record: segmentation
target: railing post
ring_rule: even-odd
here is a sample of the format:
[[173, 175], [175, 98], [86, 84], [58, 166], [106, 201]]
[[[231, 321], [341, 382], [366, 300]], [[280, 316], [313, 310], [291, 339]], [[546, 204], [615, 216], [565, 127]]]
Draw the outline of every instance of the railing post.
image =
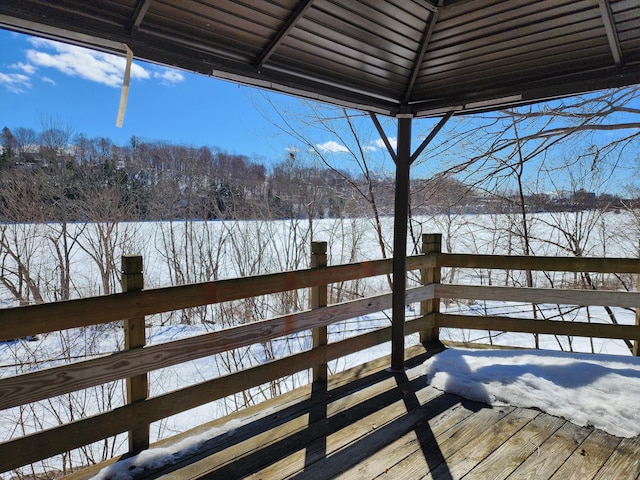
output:
[[[121, 259], [122, 275], [121, 283], [123, 292], [141, 291], [144, 287], [143, 268], [143, 257], [139, 255], [123, 255]], [[142, 348], [146, 343], [145, 316], [141, 316], [124, 320], [125, 349]], [[137, 376], [126, 378], [127, 403], [130, 404], [148, 398], [148, 378], [146, 373]], [[129, 453], [136, 454], [149, 447], [149, 425], [129, 431]]]
[[[635, 339], [633, 343], [632, 354], [635, 356], [640, 356], [640, 339]], [[635, 312], [635, 325], [640, 327], [640, 308], [636, 307]], [[636, 277], [636, 290], [640, 293], [640, 273]], [[640, 244], [638, 250], [640, 255]]]
[[[312, 241], [311, 246], [311, 268], [327, 266], [327, 242], [320, 242]], [[310, 305], [310, 309], [316, 309], [327, 305], [327, 295], [328, 289], [326, 284], [317, 286], [311, 288]], [[319, 327], [312, 330], [312, 347], [316, 348], [327, 344], [327, 326]], [[327, 378], [327, 363], [322, 363], [313, 367], [313, 382], [326, 382]]]
[[[422, 254], [438, 253], [441, 252], [442, 238], [442, 234], [422, 234]], [[441, 268], [437, 265], [433, 268], [425, 268], [421, 269], [421, 281], [422, 285], [434, 283], [440, 283], [441, 279]], [[435, 298], [421, 302], [420, 311], [422, 316], [433, 313], [438, 313], [440, 309], [440, 298]], [[420, 332], [420, 340], [422, 343], [435, 341], [439, 340], [439, 327], [434, 327]]]

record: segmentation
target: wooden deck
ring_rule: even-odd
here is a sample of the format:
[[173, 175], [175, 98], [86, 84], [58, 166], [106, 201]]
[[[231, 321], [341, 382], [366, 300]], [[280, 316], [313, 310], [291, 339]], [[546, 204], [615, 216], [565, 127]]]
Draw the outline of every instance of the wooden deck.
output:
[[[640, 474], [640, 439], [621, 439], [590, 428], [583, 428], [536, 410], [510, 407], [493, 408], [436, 390], [426, 385], [422, 364], [429, 355], [422, 346], [407, 349], [408, 371], [398, 374], [387, 372], [388, 359], [378, 360], [331, 377], [326, 387], [302, 388], [252, 408], [201, 427], [170, 441], [179, 440], [188, 434], [197, 434], [229, 423], [237, 427], [230, 432], [210, 438], [197, 453], [161, 471], [148, 470], [136, 478], [223, 479], [245, 478], [269, 480], [282, 478], [309, 479], [509, 479], [637, 479]], [[77, 473], [73, 478], [90, 478], [96, 468]]]

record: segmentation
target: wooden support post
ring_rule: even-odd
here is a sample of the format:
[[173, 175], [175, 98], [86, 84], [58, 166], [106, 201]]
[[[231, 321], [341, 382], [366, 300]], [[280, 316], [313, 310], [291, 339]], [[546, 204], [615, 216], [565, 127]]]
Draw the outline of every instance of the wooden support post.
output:
[[[327, 265], [327, 242], [318, 242], [312, 241], [311, 248], [311, 268], [319, 267], [323, 267]], [[327, 295], [328, 289], [326, 284], [311, 288], [310, 305], [311, 310], [323, 307], [327, 305]], [[316, 348], [327, 344], [327, 326], [319, 327], [312, 330], [312, 347]], [[326, 382], [327, 378], [327, 363], [322, 363], [313, 367], [313, 382]]]
[[[640, 356], [640, 339], [635, 339], [633, 343], [632, 354], [635, 356]], [[635, 325], [640, 325], [640, 308], [636, 307], [635, 312]], [[636, 290], [640, 293], [640, 273], [636, 277]], [[640, 255], [640, 244], [638, 250]]]
[[389, 370], [401, 373], [404, 369], [406, 286], [406, 264], [408, 216], [410, 194], [411, 136], [412, 118], [398, 118], [398, 125], [395, 193], [394, 208], [393, 271], [392, 311], [391, 365]]
[[[442, 240], [442, 234], [422, 234], [422, 254], [438, 253], [441, 252]], [[433, 268], [427, 268], [421, 269], [421, 283], [424, 285], [435, 283], [440, 283], [441, 279], [441, 268], [437, 265]], [[440, 298], [434, 298], [421, 302], [420, 311], [422, 316], [432, 313], [438, 313], [440, 310]], [[420, 332], [420, 339], [421, 343], [439, 341], [439, 327], [434, 327]]]
[[[123, 292], [141, 291], [144, 287], [143, 270], [143, 258], [139, 255], [123, 255], [121, 259], [122, 275], [121, 283]], [[142, 348], [146, 343], [145, 317], [141, 316], [124, 320], [125, 349]], [[148, 378], [146, 373], [126, 379], [127, 403], [131, 404], [138, 401], [148, 398]], [[129, 431], [129, 453], [136, 454], [149, 447], [149, 424], [148, 425]]]

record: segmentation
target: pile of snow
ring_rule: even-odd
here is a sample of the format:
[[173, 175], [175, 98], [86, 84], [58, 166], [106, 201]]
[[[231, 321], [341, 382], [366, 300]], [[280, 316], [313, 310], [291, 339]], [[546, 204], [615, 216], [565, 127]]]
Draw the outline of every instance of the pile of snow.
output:
[[223, 433], [233, 435], [240, 422], [233, 419], [222, 427], [210, 429], [202, 433], [188, 437], [167, 447], [157, 447], [142, 451], [140, 454], [119, 461], [104, 468], [95, 476], [93, 480], [129, 480], [140, 474], [146, 469], [157, 469], [171, 465], [179, 461], [186, 456], [197, 453], [206, 441]]
[[450, 348], [425, 362], [427, 381], [435, 388], [490, 405], [508, 405], [538, 409], [581, 426], [593, 426], [615, 436], [632, 437], [640, 435], [640, 411], [636, 402], [640, 395], [640, 358], [635, 357], [611, 356], [544, 351], [521, 351], [471, 350]]

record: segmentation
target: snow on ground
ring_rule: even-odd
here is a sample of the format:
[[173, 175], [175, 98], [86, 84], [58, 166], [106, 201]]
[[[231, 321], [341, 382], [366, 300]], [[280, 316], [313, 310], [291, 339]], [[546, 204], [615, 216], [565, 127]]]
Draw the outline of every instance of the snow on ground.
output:
[[507, 405], [539, 409], [549, 414], [563, 418], [581, 426], [593, 426], [616, 436], [633, 437], [640, 434], [640, 411], [637, 407], [637, 399], [640, 395], [640, 357], [606, 356], [560, 352], [540, 351], [474, 350], [450, 348], [425, 362], [427, 381], [436, 388], [473, 400], [493, 405]]

